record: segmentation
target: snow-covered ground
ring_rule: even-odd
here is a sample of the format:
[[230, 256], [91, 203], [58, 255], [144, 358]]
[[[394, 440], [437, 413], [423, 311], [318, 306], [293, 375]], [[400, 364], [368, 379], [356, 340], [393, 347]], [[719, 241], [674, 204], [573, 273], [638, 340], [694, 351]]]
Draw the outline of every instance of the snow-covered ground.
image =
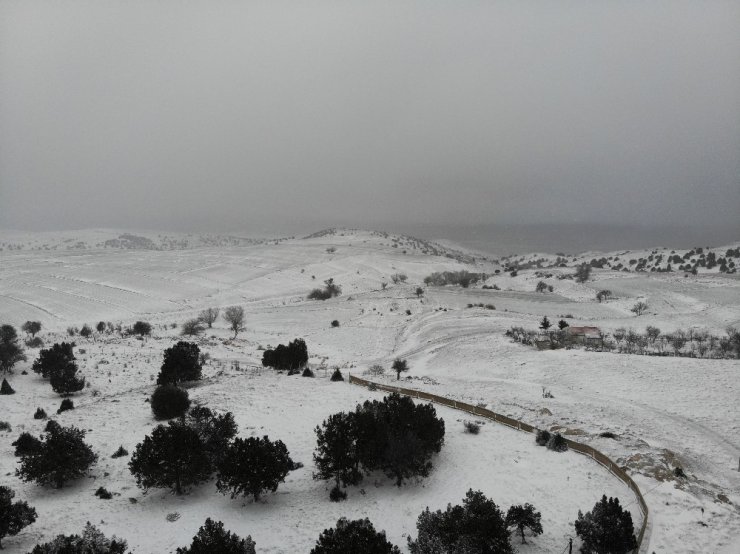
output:
[[[38, 433], [44, 424], [31, 419], [37, 405], [53, 413], [60, 400], [35, 374], [19, 375], [38, 353], [33, 351], [10, 380], [18, 394], [0, 397], [1, 419], [10, 422], [14, 431], [0, 434], [0, 470], [8, 484], [39, 510], [39, 522], [3, 544], [21, 552], [59, 532], [76, 532], [89, 519], [107, 533], [126, 537], [136, 552], [165, 552], [186, 544], [207, 516], [216, 517], [238, 534], [251, 534], [261, 552], [307, 552], [320, 532], [341, 516], [368, 517], [403, 549], [421, 509], [460, 502], [467, 488], [482, 489], [501, 506], [532, 501], [542, 512], [545, 534], [516, 549], [523, 552], [559, 552], [567, 542], [578, 510], [589, 510], [601, 494], [618, 495], [641, 521], [632, 493], [601, 467], [574, 453], [559, 455], [534, 446], [531, 436], [488, 423], [478, 437], [462, 434], [461, 413], [438, 407], [447, 424], [446, 444], [429, 478], [401, 489], [369, 479], [342, 504], [329, 503], [324, 485], [311, 480], [314, 427], [331, 412], [350, 409], [375, 393], [351, 385], [329, 383], [320, 369], [315, 380], [230, 368], [235, 359], [246, 369], [260, 363], [260, 347], [305, 337], [313, 366], [337, 366], [359, 374], [374, 362], [388, 366], [395, 356], [407, 357], [411, 370], [403, 385], [471, 401], [542, 427], [554, 427], [596, 447], [625, 466], [642, 489], [651, 511], [648, 552], [734, 552], [740, 533], [740, 407], [739, 360], [636, 356], [582, 351], [539, 351], [509, 341], [502, 333], [513, 324], [535, 329], [542, 316], [603, 328], [658, 326], [665, 332], [690, 326], [723, 335], [725, 326], [740, 324], [740, 283], [736, 274], [630, 273], [596, 269], [586, 284], [555, 278], [571, 268], [551, 269], [554, 294], [532, 292], [540, 279], [531, 268], [513, 277], [502, 271], [485, 282], [501, 289], [426, 288], [421, 299], [414, 291], [432, 271], [465, 269], [492, 274], [503, 266], [481, 259], [472, 264], [419, 244], [378, 233], [338, 232], [307, 239], [169, 250], [5, 250], [0, 253], [0, 323], [19, 325], [28, 319], [41, 320], [46, 344], [63, 339], [66, 326], [145, 319], [155, 324], [155, 337], [145, 342], [111, 337], [78, 341], [80, 367], [92, 385], [74, 399], [77, 409], [57, 417], [61, 422], [92, 430], [87, 437], [101, 457], [90, 478], [56, 491], [17, 481], [11, 443], [23, 429]], [[143, 496], [122, 460], [109, 457], [121, 442], [131, 451], [155, 423], [144, 400], [151, 394], [162, 351], [177, 338], [177, 331], [162, 326], [185, 321], [207, 306], [243, 305], [248, 313], [247, 330], [233, 342], [222, 320], [202, 340], [201, 348], [215, 358], [205, 372], [209, 379], [191, 391], [191, 396], [214, 409], [234, 411], [242, 435], [265, 435], [285, 441], [294, 459], [304, 463], [274, 495], [257, 504], [228, 499], [208, 484], [181, 498], [154, 490]], [[341, 297], [322, 302], [304, 300], [307, 293], [330, 277], [343, 288]], [[651, 309], [638, 319], [628, 310], [637, 299], [646, 299]], [[92, 494], [101, 485], [120, 495], [103, 502]], [[608, 287], [617, 298], [601, 305], [594, 293]], [[679, 464], [689, 477], [676, 481], [671, 472]], [[393, 273], [407, 274], [407, 284], [392, 284]], [[465, 307], [471, 303], [495, 304], [496, 310]], [[616, 433], [616, 440], [598, 437], [604, 430]], [[181, 515], [174, 523], [164, 519], [172, 511]], [[545, 386], [555, 398], [541, 397]]]

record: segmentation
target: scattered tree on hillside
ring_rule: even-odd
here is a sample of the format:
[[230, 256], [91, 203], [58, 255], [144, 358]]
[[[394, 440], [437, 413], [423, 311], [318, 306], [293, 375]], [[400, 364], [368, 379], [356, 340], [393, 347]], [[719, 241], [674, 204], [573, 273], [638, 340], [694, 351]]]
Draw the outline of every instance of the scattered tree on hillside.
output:
[[164, 420], [182, 416], [186, 412], [190, 405], [189, 395], [187, 391], [172, 384], [164, 384], [157, 387], [151, 397], [150, 404], [153, 413], [156, 419], [160, 420]]
[[15, 496], [15, 492], [9, 488], [4, 486], [0, 486], [0, 549], [2, 549], [2, 540], [7, 536], [15, 536], [24, 528], [30, 525], [36, 521], [37, 515], [36, 510], [24, 501], [13, 502], [12, 500]]
[[99, 321], [96, 326], [96, 329], [99, 334], [100, 334], [104, 333], [107, 327], [105, 322], [103, 321]]
[[632, 519], [630, 512], [621, 508], [618, 498], [608, 498], [604, 495], [600, 501], [596, 503], [592, 511], [584, 514], [580, 510], [575, 525], [576, 534], [582, 539], [581, 553], [586, 554], [625, 554], [634, 550], [637, 546]]
[[532, 504], [526, 503], [527, 504], [511, 506], [506, 514], [506, 527], [514, 527], [519, 531], [522, 540], [522, 544], [526, 544], [525, 535], [525, 528], [528, 528], [534, 536], [542, 534], [543, 530], [541, 522], [541, 513], [536, 511]]
[[196, 431], [202, 442], [205, 450], [214, 467], [225, 453], [230, 441], [236, 436], [238, 429], [232, 413], [218, 414], [206, 407], [197, 406], [190, 409], [186, 416], [185, 421], [188, 426]]
[[540, 323], [540, 324], [539, 328], [544, 331], [548, 331], [552, 325], [547, 316], [544, 316]]
[[535, 290], [539, 293], [543, 293], [547, 291], [548, 287], [547, 283], [543, 281], [539, 281], [536, 286]]
[[234, 333], [234, 339], [237, 337], [238, 333], [245, 329], [245, 312], [243, 307], [239, 306], [232, 306], [225, 309], [223, 316], [224, 320], [229, 324], [230, 328]]
[[10, 395], [15, 394], [15, 390], [12, 387], [7, 380], [8, 379], [3, 378], [2, 383], [0, 386], [0, 395]]
[[151, 334], [151, 329], [152, 329], [151, 325], [147, 322], [142, 321], [138, 321], [134, 323], [132, 329], [133, 333], [140, 336], [147, 336]]
[[179, 341], [178, 343], [164, 351], [164, 359], [157, 380], [157, 384], [178, 384], [179, 382], [201, 380], [202, 365], [200, 357], [200, 349], [196, 344], [183, 341]]
[[31, 369], [36, 373], [40, 374], [44, 378], [49, 378], [53, 372], [68, 372], [75, 373], [77, 370], [76, 359], [73, 353], [74, 343], [55, 343], [50, 349], [43, 349], [39, 352], [39, 356], [34, 362]]
[[416, 296], [419, 298], [421, 298], [424, 294], [424, 289], [421, 287], [417, 287], [415, 291]]
[[262, 361], [263, 367], [271, 367], [278, 370], [290, 370], [295, 371], [304, 367], [308, 362], [308, 355], [306, 343], [303, 339], [297, 338], [286, 346], [280, 343], [275, 349], [268, 349], [264, 351]]
[[197, 534], [194, 536], [190, 547], [177, 548], [176, 554], [255, 554], [255, 548], [256, 544], [250, 536], [243, 538], [224, 529], [224, 525], [221, 521], [215, 522], [209, 518], [207, 518], [204, 525], [200, 527]]
[[207, 324], [208, 328], [212, 328], [213, 323], [217, 320], [220, 312], [219, 308], [212, 307], [204, 310], [199, 313], [199, 318], [203, 323]]
[[324, 289], [314, 289], [308, 294], [308, 299], [313, 300], [325, 300], [341, 295], [341, 287], [334, 283], [334, 278], [330, 278], [324, 281], [325, 285]]
[[407, 280], [407, 275], [402, 273], [396, 273], [391, 275], [391, 279], [394, 284], [405, 283]]
[[43, 485], [51, 484], [59, 489], [68, 481], [82, 477], [97, 460], [97, 456], [84, 441], [85, 431], [72, 427], [64, 427], [56, 425], [47, 425], [46, 434], [42, 436], [41, 445], [38, 451], [20, 457], [20, 468], [16, 470], [16, 475], [24, 481], [33, 481]]
[[189, 319], [184, 322], [181, 327], [181, 335], [186, 336], [196, 336], [202, 333], [204, 329], [201, 319]]
[[206, 450], [196, 431], [180, 421], [172, 421], [167, 426], [159, 425], [143, 441], [137, 445], [129, 463], [129, 468], [139, 487], [146, 489], [154, 487], [161, 488], [168, 488], [179, 495], [183, 493], [183, 488], [203, 482], [210, 476], [212, 469]]
[[356, 447], [357, 439], [357, 434], [355, 414], [341, 412], [329, 416], [321, 425], [316, 427], [317, 445], [313, 458], [317, 470], [312, 477], [317, 480], [325, 480], [334, 479], [336, 489], [340, 486], [357, 485], [362, 478]]
[[634, 304], [630, 311], [634, 313], [637, 317], [638, 316], [642, 315], [648, 308], [649, 307], [647, 303], [643, 301], [638, 301], [638, 302]]
[[4, 373], [11, 373], [15, 364], [26, 359], [22, 348], [19, 343], [16, 330], [13, 326], [5, 324], [0, 327], [0, 369]]
[[578, 266], [574, 275], [576, 281], [580, 283], [584, 283], [590, 278], [591, 270], [592, 269], [590, 265], [586, 263], [583, 263]]
[[569, 327], [569, 324], [564, 319], [560, 319], [558, 323], [558, 327], [561, 331]]
[[294, 469], [294, 464], [284, 443], [280, 440], [273, 442], [265, 435], [262, 439], [251, 437], [246, 439], [238, 438], [234, 439], [223, 454], [217, 466], [218, 470], [216, 488], [223, 494], [230, 493], [232, 498], [239, 496], [253, 496], [255, 502], [259, 500], [262, 493], [266, 491], [275, 492], [279, 484], [284, 481], [288, 473]]
[[386, 539], [385, 531], [377, 532], [369, 519], [355, 520], [350, 521], [345, 518], [339, 518], [335, 528], [325, 529], [321, 534], [310, 554], [346, 554], [350, 552], [354, 554], [400, 554], [400, 550]]
[[494, 502], [486, 497], [481, 491], [467, 491], [462, 507], [449, 505], [445, 511], [431, 512], [428, 507], [420, 514], [417, 523], [418, 536], [415, 541], [409, 538], [409, 549], [412, 554], [437, 554], [457, 552], [476, 554], [494, 553], [499, 554], [513, 554], [508, 531], [502, 512]]
[[22, 325], [21, 329], [25, 332], [33, 337], [41, 330], [42, 326], [39, 321], [27, 321]]
[[409, 367], [407, 361], [399, 358], [398, 358], [393, 361], [392, 368], [397, 374], [397, 380], [400, 380], [400, 373], [409, 371]]
[[81, 328], [79, 333], [82, 337], [87, 338], [91, 337], [93, 333], [93, 332], [92, 328], [87, 324], [85, 323], [82, 328]]
[[110, 540], [100, 531], [94, 526], [88, 522], [81, 535], [59, 535], [54, 539], [47, 543], [36, 545], [30, 554], [125, 554], [127, 550], [127, 542], [114, 536]]
[[604, 289], [597, 292], [596, 297], [597, 301], [601, 303], [601, 302], [605, 302], [612, 296], [612, 292], [608, 289]]
[[81, 378], [76, 375], [78, 368], [75, 362], [66, 363], [59, 367], [52, 370], [49, 374], [49, 378], [52, 389], [60, 395], [65, 396], [83, 389], [85, 385], [85, 379]]
[[659, 328], [652, 326], [646, 326], [646, 335], [651, 344], [654, 344], [660, 335], [661, 332]]

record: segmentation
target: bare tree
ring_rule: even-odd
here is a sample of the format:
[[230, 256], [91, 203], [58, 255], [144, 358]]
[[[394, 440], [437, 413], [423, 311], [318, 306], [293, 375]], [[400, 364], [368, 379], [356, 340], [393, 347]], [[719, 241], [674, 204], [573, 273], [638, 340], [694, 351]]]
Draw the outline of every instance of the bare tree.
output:
[[234, 333], [234, 338], [236, 338], [239, 332], [243, 331], [245, 328], [245, 315], [244, 308], [240, 306], [233, 306], [225, 309], [223, 317], [229, 324], [231, 329]]
[[212, 328], [213, 323], [217, 320], [220, 312], [219, 308], [208, 308], [200, 312], [199, 318], [203, 323], [207, 324], [208, 328]]
[[638, 316], [642, 315], [648, 308], [648, 304], [646, 302], [642, 301], [638, 301], [638, 302], [634, 304], [630, 311], [634, 313]]
[[201, 319], [194, 318], [186, 321], [182, 324], [181, 329], [181, 334], [184, 335], [191, 336], [198, 335], [204, 331]]

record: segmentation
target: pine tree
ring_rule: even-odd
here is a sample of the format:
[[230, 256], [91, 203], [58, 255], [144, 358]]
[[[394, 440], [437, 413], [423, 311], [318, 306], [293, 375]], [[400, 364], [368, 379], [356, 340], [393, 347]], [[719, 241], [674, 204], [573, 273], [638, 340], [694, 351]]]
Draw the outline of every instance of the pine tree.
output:
[[51, 374], [57, 372], [74, 374], [77, 370], [76, 359], [73, 353], [74, 343], [55, 343], [50, 349], [43, 349], [39, 352], [39, 356], [34, 362], [31, 369], [36, 373], [40, 374], [44, 378], [50, 378]]
[[600, 501], [596, 503], [592, 511], [584, 514], [580, 510], [575, 525], [576, 534], [582, 539], [581, 553], [586, 554], [626, 554], [637, 547], [632, 518], [630, 512], [622, 508], [617, 498], [608, 498], [604, 495]]
[[189, 396], [187, 391], [171, 384], [157, 386], [150, 400], [150, 406], [156, 419], [160, 420], [176, 418], [183, 415], [190, 406]]
[[215, 522], [209, 518], [207, 518], [204, 525], [199, 528], [197, 535], [193, 536], [193, 541], [190, 547], [178, 548], [175, 554], [255, 554], [255, 543], [249, 535], [244, 539], [224, 529], [224, 525], [221, 521]]
[[196, 344], [183, 341], [179, 341], [176, 345], [165, 350], [163, 363], [157, 381], [157, 385], [170, 384], [177, 384], [183, 381], [192, 381], [201, 379], [202, 365], [200, 359], [200, 349]]
[[251, 437], [245, 439], [237, 438], [231, 443], [218, 464], [218, 470], [216, 487], [223, 494], [231, 493], [231, 497], [252, 495], [255, 501], [259, 500], [261, 494], [266, 491], [275, 492], [288, 473], [294, 469], [294, 464], [284, 443], [280, 441], [271, 442], [265, 435], [262, 439]]
[[217, 414], [205, 407], [192, 407], [186, 417], [186, 424], [197, 433], [214, 468], [226, 451], [230, 441], [236, 436], [238, 429], [232, 413]]
[[335, 528], [324, 530], [317, 541], [316, 545], [309, 554], [345, 554], [349, 553], [356, 554], [400, 554], [400, 550], [386, 539], [385, 532], [377, 532], [368, 518], [350, 521], [344, 518], [338, 520]]
[[15, 390], [13, 389], [6, 379], [3, 379], [2, 383], [0, 386], [0, 395], [10, 395], [15, 394]]
[[540, 323], [540, 329], [544, 331], [547, 331], [552, 325], [548, 318], [544, 316]]
[[541, 522], [541, 513], [536, 511], [532, 504], [526, 503], [527, 504], [511, 506], [508, 511], [506, 517], [506, 527], [516, 527], [521, 534], [522, 544], [526, 544], [524, 529], [528, 527], [534, 536], [542, 534], [543, 530]]
[[11, 373], [13, 368], [17, 362], [26, 360], [23, 350], [18, 341], [16, 329], [10, 325], [2, 325], [0, 328], [0, 370], [4, 373]]
[[21, 456], [20, 467], [16, 471], [16, 475], [24, 481], [34, 481], [43, 485], [51, 484], [60, 489], [68, 481], [82, 477], [97, 460], [97, 456], [84, 441], [85, 431], [72, 427], [64, 427], [57, 424], [47, 426], [47, 432], [42, 438], [40, 450]]
[[166, 426], [161, 424], [153, 430], [150, 436], [146, 436], [142, 443], [137, 445], [129, 463], [129, 468], [136, 480], [138, 486], [147, 489], [154, 487], [169, 488], [178, 495], [183, 493], [183, 488], [205, 481], [211, 475], [212, 467], [204, 446], [196, 431], [180, 421], [172, 421]]
[[417, 522], [418, 537], [416, 541], [409, 538], [409, 549], [412, 554], [443, 553], [451, 552], [512, 554], [513, 550], [510, 544], [509, 534], [502, 514], [496, 504], [482, 493], [471, 489], [467, 492], [462, 506], [449, 505], [445, 511], [431, 512], [427, 507], [420, 515]]
[[72, 362], [51, 371], [49, 377], [51, 386], [54, 391], [63, 396], [76, 392], [83, 389], [85, 385], [85, 379], [77, 377], [76, 373], [78, 369], [76, 363]]
[[9, 488], [4, 486], [0, 486], [0, 549], [2, 549], [2, 539], [8, 536], [12, 536], [16, 535], [24, 528], [30, 525], [36, 521], [37, 515], [36, 510], [28, 505], [25, 501], [11, 502], [16, 493]]
[[127, 549], [127, 542], [114, 536], [110, 540], [100, 531], [94, 526], [88, 522], [81, 535], [59, 535], [54, 539], [47, 543], [36, 545], [30, 554], [125, 554]]
[[337, 487], [358, 484], [362, 478], [362, 474], [359, 468], [359, 460], [357, 452], [357, 434], [356, 419], [354, 414], [341, 412], [332, 415], [323, 422], [321, 426], [317, 426], [315, 430], [317, 437], [317, 446], [313, 456], [314, 462], [317, 470], [312, 477], [317, 480], [325, 480], [334, 479]]

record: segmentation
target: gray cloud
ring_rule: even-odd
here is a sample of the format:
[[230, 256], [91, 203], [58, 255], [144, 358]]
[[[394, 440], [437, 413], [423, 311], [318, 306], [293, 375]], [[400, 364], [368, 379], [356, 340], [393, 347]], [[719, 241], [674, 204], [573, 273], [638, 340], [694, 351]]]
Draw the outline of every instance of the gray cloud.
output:
[[387, 2], [36, 2], [7, 0], [0, 5], [0, 228], [140, 227], [191, 230], [310, 227], [334, 224], [381, 226], [396, 223], [522, 223], [585, 222], [669, 225], [720, 225], [740, 230], [740, 39], [740, 5], [735, 2]]

